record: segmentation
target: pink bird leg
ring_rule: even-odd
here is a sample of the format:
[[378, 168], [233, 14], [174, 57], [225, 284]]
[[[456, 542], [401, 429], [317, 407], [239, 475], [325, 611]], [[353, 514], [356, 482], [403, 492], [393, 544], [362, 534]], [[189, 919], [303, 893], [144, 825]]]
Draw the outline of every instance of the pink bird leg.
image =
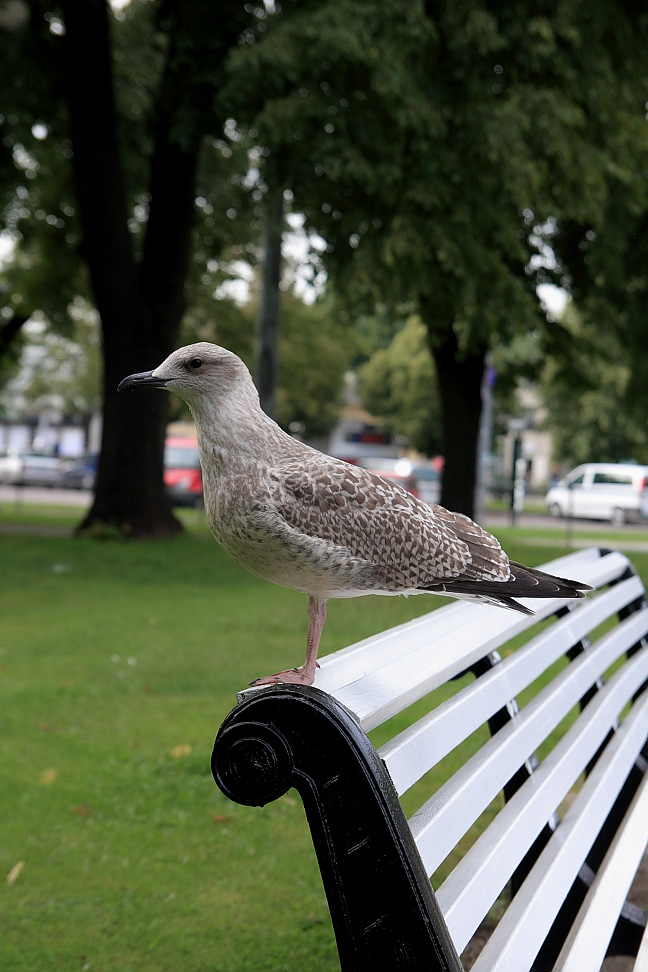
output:
[[286, 683], [309, 685], [313, 683], [317, 666], [317, 655], [321, 636], [327, 614], [326, 601], [310, 595], [308, 605], [308, 617], [309, 621], [307, 639], [307, 647], [305, 661], [302, 666], [257, 679], [250, 683], [251, 686]]

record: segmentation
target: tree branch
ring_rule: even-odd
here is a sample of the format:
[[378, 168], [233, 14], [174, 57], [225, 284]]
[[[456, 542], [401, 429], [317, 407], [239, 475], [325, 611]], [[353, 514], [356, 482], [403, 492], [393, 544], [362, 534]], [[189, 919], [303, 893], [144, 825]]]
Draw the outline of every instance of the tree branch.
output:
[[25, 323], [29, 318], [24, 315], [14, 315], [0, 327], [0, 360], [9, 352], [11, 345]]

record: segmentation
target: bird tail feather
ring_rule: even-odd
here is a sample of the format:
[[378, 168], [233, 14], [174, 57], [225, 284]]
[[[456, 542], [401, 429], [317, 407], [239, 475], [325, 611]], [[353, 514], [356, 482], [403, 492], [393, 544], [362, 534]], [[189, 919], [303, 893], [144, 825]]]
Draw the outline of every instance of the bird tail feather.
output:
[[526, 615], [533, 615], [533, 611], [514, 600], [515, 597], [536, 598], [580, 598], [585, 596], [585, 592], [592, 590], [591, 586], [585, 583], [556, 576], [510, 561], [511, 576], [505, 581], [496, 581], [488, 582], [458, 578], [426, 589], [438, 593], [446, 593], [452, 596], [483, 601], [520, 612]]

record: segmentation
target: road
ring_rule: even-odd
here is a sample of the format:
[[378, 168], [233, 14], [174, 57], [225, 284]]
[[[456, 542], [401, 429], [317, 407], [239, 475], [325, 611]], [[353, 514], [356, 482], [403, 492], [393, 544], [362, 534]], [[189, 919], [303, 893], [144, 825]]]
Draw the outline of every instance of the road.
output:
[[[523, 513], [516, 515], [514, 525], [527, 528], [546, 528], [551, 527], [564, 530], [571, 529], [578, 532], [624, 533], [632, 534], [639, 533], [645, 534], [648, 529], [648, 520], [641, 523], [629, 523], [622, 526], [614, 526], [608, 521], [577, 519], [570, 520], [552, 517], [549, 513]], [[507, 526], [511, 525], [510, 513], [486, 511], [484, 523], [485, 527]]]
[[37, 504], [70, 506], [82, 508], [86, 508], [91, 504], [93, 493], [87, 490], [47, 488], [30, 486], [19, 487], [0, 485], [0, 504]]
[[[27, 487], [20, 488], [0, 485], [0, 504], [37, 504], [70, 506], [85, 509], [89, 507], [93, 495], [91, 491], [86, 490]], [[570, 526], [575, 531], [590, 532], [594, 531], [616, 533], [622, 531], [629, 535], [648, 530], [648, 522], [635, 524], [627, 524], [623, 527], [614, 527], [606, 521], [575, 520], [571, 521], [554, 519], [549, 514], [529, 513], [516, 514], [515, 525], [530, 528], [555, 527], [567, 530]], [[492, 528], [510, 525], [510, 515], [506, 512], [496, 512], [488, 511], [485, 517], [485, 527]]]

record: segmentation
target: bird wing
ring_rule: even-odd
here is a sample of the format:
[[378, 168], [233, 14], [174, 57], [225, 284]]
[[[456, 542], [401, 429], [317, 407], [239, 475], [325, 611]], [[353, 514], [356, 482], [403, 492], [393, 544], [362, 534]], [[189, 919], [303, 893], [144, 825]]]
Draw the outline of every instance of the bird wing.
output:
[[350, 556], [373, 566], [377, 586], [390, 591], [425, 590], [460, 577], [475, 581], [505, 581], [510, 577], [509, 562], [498, 541], [466, 516], [450, 512], [439, 506], [425, 504], [399, 485], [362, 468], [319, 455], [282, 462], [274, 467], [270, 486], [274, 511], [279, 513], [286, 525], [300, 533], [347, 550]]

